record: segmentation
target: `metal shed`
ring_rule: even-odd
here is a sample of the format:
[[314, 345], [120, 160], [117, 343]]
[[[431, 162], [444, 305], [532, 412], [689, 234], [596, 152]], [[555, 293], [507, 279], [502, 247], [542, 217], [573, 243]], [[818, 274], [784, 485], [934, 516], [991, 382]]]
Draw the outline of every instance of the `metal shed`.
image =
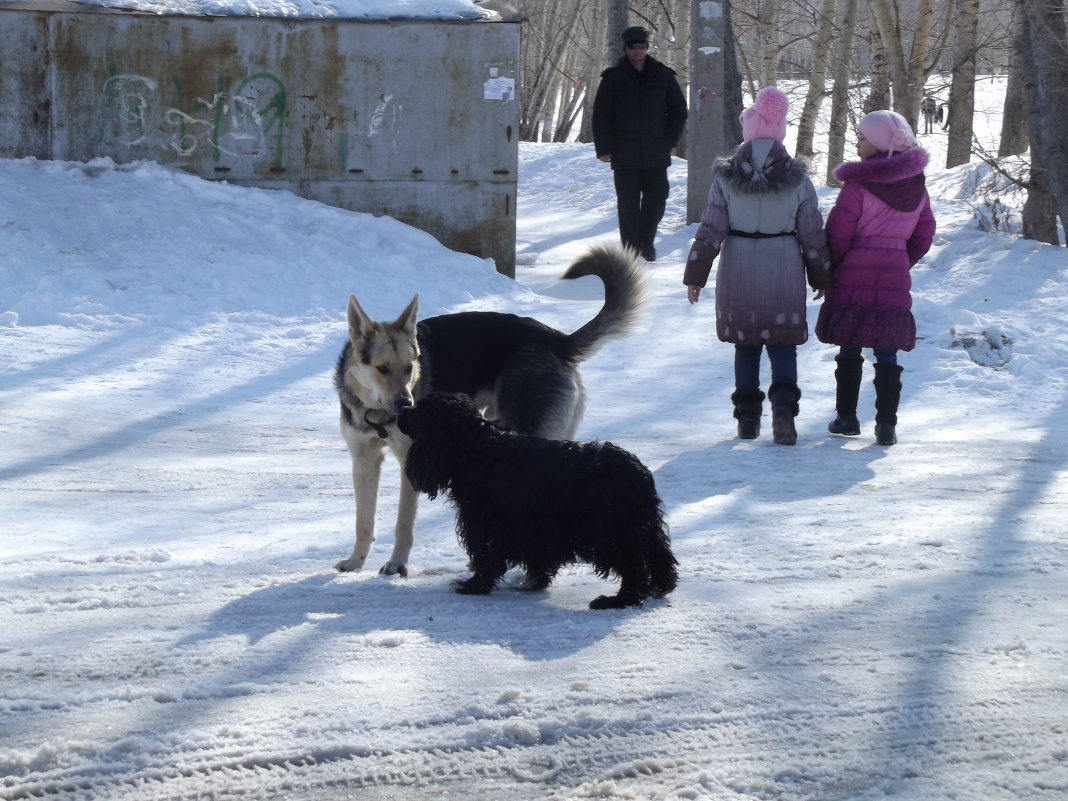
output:
[[516, 93], [521, 20], [477, 21], [363, 20], [169, 16], [121, 11], [60, 0], [21, 0], [0, 5], [0, 157], [81, 161], [107, 156], [119, 163], [145, 159], [172, 165], [207, 179], [291, 192], [334, 206], [396, 218], [432, 234], [451, 249], [495, 260], [498, 271], [514, 277], [519, 112]]

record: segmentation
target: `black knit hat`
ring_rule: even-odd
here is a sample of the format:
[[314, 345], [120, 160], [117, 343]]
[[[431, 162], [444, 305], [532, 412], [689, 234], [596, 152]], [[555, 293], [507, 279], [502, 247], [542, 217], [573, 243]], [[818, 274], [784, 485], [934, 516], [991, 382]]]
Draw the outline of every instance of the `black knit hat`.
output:
[[645, 29], [635, 25], [624, 30], [622, 34], [622, 39], [624, 46], [636, 43], [649, 43], [649, 32]]

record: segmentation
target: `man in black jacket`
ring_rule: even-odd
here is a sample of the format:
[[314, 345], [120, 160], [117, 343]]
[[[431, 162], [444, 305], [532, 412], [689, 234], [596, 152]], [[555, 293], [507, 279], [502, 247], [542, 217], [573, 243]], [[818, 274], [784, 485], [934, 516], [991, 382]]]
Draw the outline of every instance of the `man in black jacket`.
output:
[[615, 186], [620, 234], [623, 245], [635, 249], [649, 262], [656, 259], [654, 243], [658, 225], [663, 216], [669, 189], [667, 170], [671, 162], [671, 152], [682, 133], [687, 116], [687, 106], [674, 71], [648, 54], [649, 34], [643, 27], [630, 27], [623, 32], [624, 54], [615, 65], [602, 72], [594, 103], [592, 124], [596, 154], [601, 161], [611, 164]]

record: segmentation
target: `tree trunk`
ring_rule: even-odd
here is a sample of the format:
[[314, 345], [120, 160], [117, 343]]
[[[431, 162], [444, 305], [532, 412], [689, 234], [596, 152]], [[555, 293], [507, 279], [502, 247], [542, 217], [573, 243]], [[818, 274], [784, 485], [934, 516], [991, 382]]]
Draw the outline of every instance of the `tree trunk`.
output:
[[824, 0], [820, 15], [820, 23], [813, 49], [813, 67], [809, 76], [808, 87], [797, 131], [795, 155], [810, 161], [814, 154], [813, 141], [820, 107], [827, 94], [827, 72], [829, 55], [835, 32], [836, 0]]
[[[674, 17], [675, 30], [674, 41], [675, 67], [680, 77], [680, 83], [684, 96], [688, 96], [689, 89], [690, 69], [691, 20], [689, 0], [675, 0], [676, 9]], [[684, 130], [675, 148], [675, 155], [680, 158], [686, 159], [688, 155], [688, 125]]]
[[833, 169], [844, 160], [848, 107], [848, 94], [852, 65], [853, 42], [858, 12], [858, 0], [842, 0], [842, 16], [839, 26], [839, 39], [835, 59], [834, 82], [832, 88], [831, 118], [828, 140], [828, 154], [826, 180], [828, 185], [835, 186], [841, 185], [833, 176]]
[[781, 53], [781, 47], [779, 43], [778, 36], [780, 1], [776, 0], [771, 0], [761, 5], [758, 15], [761, 47], [760, 60], [760, 88], [777, 85], [778, 69]]
[[890, 78], [890, 71], [885, 47], [877, 23], [873, 20], [870, 30], [871, 60], [871, 79], [870, 90], [863, 105], [864, 114], [883, 109], [889, 109], [891, 105]]
[[[918, 0], [914, 18], [915, 24], [911, 45], [907, 57], [901, 34], [903, 21], [896, 15], [899, 9], [898, 5], [878, 1], [870, 3], [885, 49], [892, 83], [893, 99], [892, 108], [906, 119], [916, 131], [920, 106], [926, 80], [936, 67], [948, 32], [947, 26], [943, 25], [943, 33], [938, 38], [932, 38], [935, 31], [935, 0]], [[944, 4], [948, 24], [955, 3], [950, 2]]]
[[1063, 225], [1068, 226], [1068, 138], [1063, 134], [1068, 128], [1068, 59], [1065, 55], [1065, 44], [1068, 40], [1068, 27], [1065, 20], [1065, 0], [1021, 0], [1027, 102], [1032, 161], [1032, 183], [1042, 184], [1051, 196], [1053, 206]]
[[1013, 17], [1013, 37], [1014, 45], [1011, 50], [1002, 120], [1002, 124], [998, 152], [999, 157], [1022, 154], [1029, 148], [1026, 103], [1022, 58], [1023, 47], [1021, 27], [1020, 8], [1015, 7]]
[[582, 96], [582, 84], [577, 75], [580, 51], [577, 46], [572, 45], [564, 53], [558, 80], [558, 99], [553, 113], [549, 118], [544, 141], [566, 142], [569, 137], [572, 125], [577, 115]]
[[569, 54], [577, 48], [573, 35], [581, 5], [577, 0], [548, 0], [533, 9], [524, 42], [523, 63], [522, 100], [519, 138], [523, 141], [547, 141], [552, 138], [552, 120], [556, 117], [560, 74], [565, 72]]
[[687, 198], [687, 223], [697, 222], [706, 204], [715, 161], [724, 151], [725, 41], [729, 17], [720, 3], [694, 3], [692, 7], [691, 42], [690, 111], [688, 121]]
[[742, 141], [742, 134], [740, 116], [744, 109], [741, 72], [739, 68], [737, 54], [737, 40], [734, 33], [732, 0], [723, 0], [722, 6], [723, 14], [723, 72], [724, 76], [723, 99], [723, 153], [732, 153]]
[[979, 12], [979, 0], [958, 0], [957, 24], [957, 41], [955, 51], [947, 123], [949, 130], [946, 168], [969, 163], [971, 157], [973, 128], [974, 102], [976, 71], [976, 47]]
[[603, 55], [606, 51], [607, 27], [607, 16], [600, 2], [593, 2], [588, 5], [586, 17], [587, 28], [590, 32], [589, 52], [584, 73], [585, 94], [583, 99], [582, 120], [578, 141], [585, 143], [593, 143], [592, 119], [593, 113], [593, 103], [601, 72], [612, 63], [603, 59]]
[[608, 9], [606, 33], [606, 65], [609, 66], [615, 63], [623, 53], [622, 33], [629, 25], [629, 0], [608, 0]]
[[1042, 155], [1040, 150], [1033, 147], [1027, 198], [1021, 213], [1022, 219], [1022, 238], [1042, 242], [1056, 246], [1060, 244], [1057, 226], [1057, 215], [1053, 197], [1048, 190], [1048, 175], [1041, 163]]

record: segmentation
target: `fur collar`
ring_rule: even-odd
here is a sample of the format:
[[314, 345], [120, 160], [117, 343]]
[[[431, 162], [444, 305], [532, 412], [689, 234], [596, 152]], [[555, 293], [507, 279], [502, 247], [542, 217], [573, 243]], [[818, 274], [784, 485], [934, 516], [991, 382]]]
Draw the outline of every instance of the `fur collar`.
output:
[[782, 144], [773, 140], [756, 140], [743, 143], [731, 157], [722, 159], [717, 163], [716, 172], [727, 182], [740, 191], [748, 193], [758, 193], [773, 192], [798, 186], [807, 177], [807, 167], [805, 163], [791, 157]]
[[841, 163], [833, 172], [835, 178], [843, 182], [853, 181], [881, 183], [891, 183], [922, 174], [927, 165], [929, 158], [927, 151], [921, 148], [915, 148], [891, 155], [877, 154], [862, 161]]
[[928, 153], [920, 147], [892, 155], [876, 154], [862, 161], [842, 163], [834, 171], [834, 177], [843, 182], [856, 182], [891, 207], [901, 211], [913, 211], [922, 201], [926, 193], [924, 171], [929, 159]]

